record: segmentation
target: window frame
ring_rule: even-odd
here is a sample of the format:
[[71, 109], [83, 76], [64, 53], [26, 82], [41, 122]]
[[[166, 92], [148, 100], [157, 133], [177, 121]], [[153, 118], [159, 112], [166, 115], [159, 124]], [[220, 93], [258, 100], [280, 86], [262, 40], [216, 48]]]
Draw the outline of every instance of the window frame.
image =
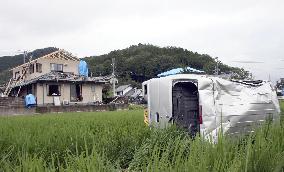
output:
[[[48, 84], [47, 87], [47, 96], [61, 96], [61, 85], [59, 84]], [[57, 86], [58, 94], [56, 95], [52, 95], [53, 93], [51, 95], [50, 90], [50, 86]]]
[[[50, 70], [53, 72], [63, 72], [63, 64], [51, 63], [50, 64]], [[62, 70], [59, 70], [59, 67], [60, 65]], [[52, 66], [54, 65], [54, 70]]]
[[[71, 84], [70, 85], [70, 102], [82, 102], [83, 100], [82, 93], [83, 89], [83, 87], [82, 83], [76, 84], [77, 83], [73, 83]], [[79, 86], [79, 96], [77, 93], [77, 86]], [[72, 91], [75, 91], [76, 96], [75, 94], [75, 98], [74, 95], [71, 95], [75, 92]], [[82, 99], [80, 99], [81, 97]]]
[[41, 73], [42, 73], [42, 64], [40, 63], [36, 63], [36, 72]]
[[20, 75], [20, 71], [16, 71], [14, 74], [14, 79], [17, 79]]
[[92, 85], [91, 86], [91, 90], [92, 92], [96, 92], [96, 85], [94, 84]]
[[35, 64], [30, 64], [29, 69], [29, 74], [31, 74], [35, 72], [34, 65]]

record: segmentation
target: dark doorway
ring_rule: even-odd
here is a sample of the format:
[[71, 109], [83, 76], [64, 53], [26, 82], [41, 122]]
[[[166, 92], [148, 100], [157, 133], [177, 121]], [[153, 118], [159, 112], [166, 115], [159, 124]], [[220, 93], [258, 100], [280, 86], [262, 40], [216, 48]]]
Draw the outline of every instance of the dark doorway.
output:
[[81, 101], [83, 100], [82, 93], [82, 85], [80, 84], [71, 84], [70, 87], [70, 97], [71, 95], [70, 100], [72, 102], [76, 102]]
[[193, 138], [196, 134], [196, 133], [200, 131], [199, 110], [198, 89], [196, 85], [192, 82], [188, 82], [182, 81], [180, 82], [176, 82], [173, 87], [172, 92], [172, 96], [173, 118], [175, 124], [179, 127], [186, 129], [190, 134]]

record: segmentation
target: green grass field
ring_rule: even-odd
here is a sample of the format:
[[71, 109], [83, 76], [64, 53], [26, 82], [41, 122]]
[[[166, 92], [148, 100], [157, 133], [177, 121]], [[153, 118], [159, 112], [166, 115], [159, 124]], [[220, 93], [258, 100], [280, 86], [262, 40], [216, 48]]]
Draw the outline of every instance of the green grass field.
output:
[[[0, 171], [112, 171], [228, 171], [284, 171], [284, 127], [280, 124], [268, 124], [264, 126], [254, 134], [234, 139], [223, 137], [219, 137], [218, 144], [212, 144], [200, 138], [192, 140], [183, 132], [173, 127], [165, 130], [150, 130], [143, 122], [143, 110], [130, 110], [128, 111], [86, 113], [71, 113], [27, 116], [5, 117], [0, 117]], [[284, 108], [284, 102], [281, 107]]]

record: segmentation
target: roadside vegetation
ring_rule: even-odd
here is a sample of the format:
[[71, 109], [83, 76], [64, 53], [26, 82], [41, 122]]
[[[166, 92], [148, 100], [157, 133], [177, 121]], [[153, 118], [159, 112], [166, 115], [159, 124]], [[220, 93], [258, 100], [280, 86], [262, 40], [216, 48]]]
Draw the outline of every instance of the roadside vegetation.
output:
[[0, 171], [118, 171], [234, 171], [284, 171], [284, 123], [276, 124], [268, 123], [256, 132], [250, 135], [232, 139], [220, 136], [217, 144], [213, 144], [203, 139], [198, 137], [193, 140], [185, 133], [173, 127], [163, 130], [149, 129], [143, 122], [143, 110], [135, 106], [135, 110], [111, 112], [79, 113], [71, 113], [29, 116], [5, 117], [0, 117]]

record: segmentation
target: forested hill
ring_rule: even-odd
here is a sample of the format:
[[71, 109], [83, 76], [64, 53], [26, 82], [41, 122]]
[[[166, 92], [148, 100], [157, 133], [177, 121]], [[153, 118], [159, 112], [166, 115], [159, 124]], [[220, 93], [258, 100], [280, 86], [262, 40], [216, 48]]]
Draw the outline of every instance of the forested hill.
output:
[[[122, 83], [130, 82], [134, 81], [140, 83], [145, 80], [155, 77], [160, 73], [174, 68], [181, 67], [185, 67], [189, 66], [200, 70], [204, 70], [208, 74], [213, 74], [216, 63], [212, 57], [206, 54], [198, 54], [197, 52], [193, 52], [186, 49], [175, 47], [160, 47], [152, 45], [146, 44], [139, 44], [137, 45], [133, 45], [128, 48], [120, 50], [116, 50], [104, 55], [87, 57], [85, 59], [89, 65], [90, 70], [96, 75], [107, 75], [111, 74], [112, 70], [111, 62], [113, 57], [115, 59], [116, 65], [116, 74]], [[247, 73], [242, 69], [233, 67], [220, 63], [220, 72], [224, 73], [228, 73], [233, 72], [239, 74], [241, 78]]]
[[[8, 80], [11, 76], [11, 72], [8, 70], [16, 66], [23, 64], [23, 54], [18, 54], [20, 55], [10, 56], [4, 56], [0, 57], [0, 84], [2, 84]], [[49, 48], [38, 49], [28, 53], [27, 56], [26, 61], [26, 63], [31, 55], [32, 55], [33, 58], [31, 59], [35, 59], [43, 56], [58, 50], [58, 48], [52, 47], [47, 47]]]
[[[89, 65], [90, 70], [95, 76], [104, 75], [110, 75], [112, 72], [112, 58], [115, 58], [116, 65], [116, 74], [119, 80], [119, 84], [133, 83], [140, 87], [140, 83], [148, 79], [155, 77], [160, 73], [178, 67], [185, 67], [189, 66], [197, 69], [204, 70], [208, 74], [213, 74], [216, 63], [213, 58], [206, 54], [200, 54], [182, 48], [174, 47], [162, 47], [146, 44], [139, 44], [137, 45], [133, 45], [127, 48], [120, 50], [116, 50], [104, 55], [87, 57], [85, 59]], [[0, 57], [0, 85], [7, 81], [11, 77], [11, 73], [8, 70], [23, 63], [23, 54], [20, 55]], [[28, 58], [31, 54], [34, 59], [58, 50], [58, 48], [48, 47], [49, 48], [38, 49], [28, 54]], [[243, 69], [231, 67], [221, 63], [220, 66], [220, 72], [226, 73], [233, 72], [239, 74], [241, 77], [247, 73]]]
[[[18, 54], [20, 55], [10, 56], [4, 56], [0, 57], [0, 72], [4, 70], [12, 68], [19, 65], [23, 64], [23, 58], [24, 54]], [[52, 47], [47, 47], [49, 48], [37, 49], [33, 51], [27, 54], [26, 63], [31, 55], [32, 55], [33, 59], [35, 59], [41, 57], [50, 53], [58, 50], [58, 48]]]

